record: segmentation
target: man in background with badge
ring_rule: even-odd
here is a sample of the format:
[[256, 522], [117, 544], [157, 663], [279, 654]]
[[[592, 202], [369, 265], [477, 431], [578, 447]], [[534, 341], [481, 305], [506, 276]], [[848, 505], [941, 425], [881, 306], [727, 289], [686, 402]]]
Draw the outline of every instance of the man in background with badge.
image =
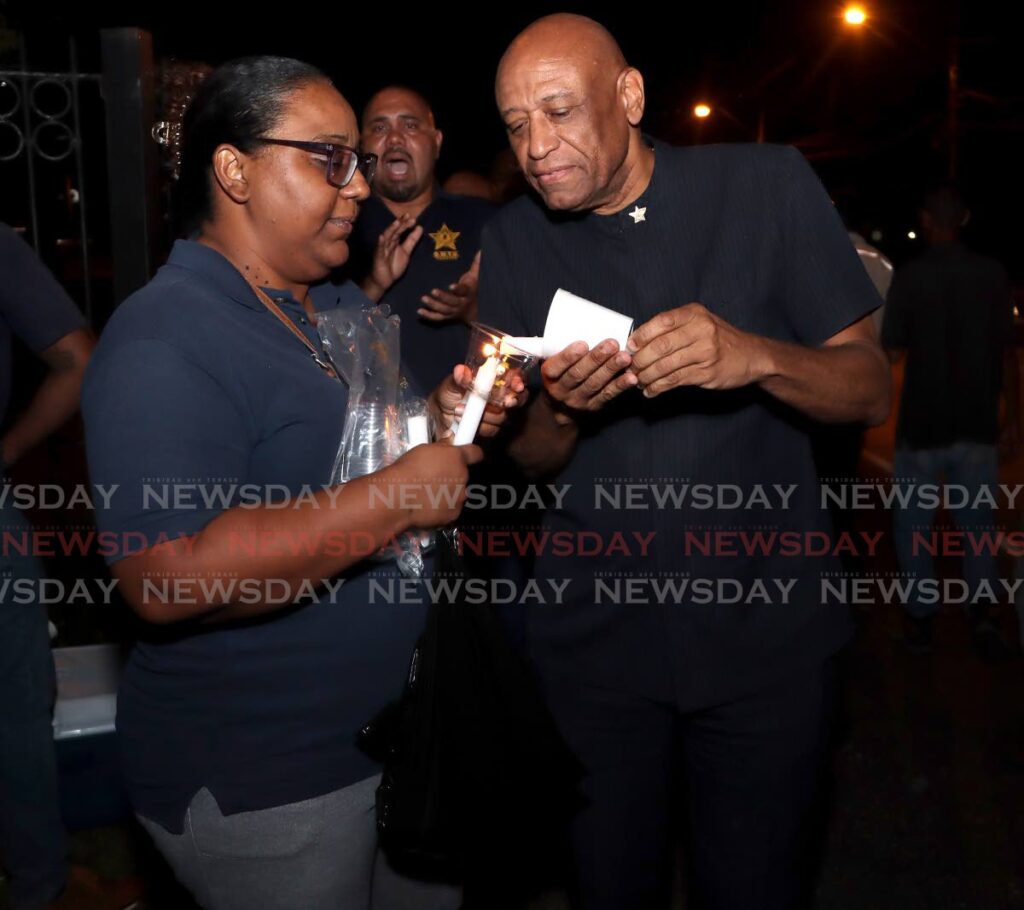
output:
[[[480, 233], [495, 207], [484, 200], [444, 193], [434, 177], [443, 137], [429, 104], [418, 92], [402, 86], [388, 86], [378, 91], [367, 104], [362, 117], [362, 150], [378, 155], [378, 169], [372, 185], [373, 195], [363, 206], [351, 240], [350, 273], [373, 300], [386, 303], [402, 318], [402, 354], [416, 381], [424, 388], [434, 387], [465, 356], [469, 325], [476, 317], [476, 295]], [[375, 260], [378, 245], [384, 247]]]

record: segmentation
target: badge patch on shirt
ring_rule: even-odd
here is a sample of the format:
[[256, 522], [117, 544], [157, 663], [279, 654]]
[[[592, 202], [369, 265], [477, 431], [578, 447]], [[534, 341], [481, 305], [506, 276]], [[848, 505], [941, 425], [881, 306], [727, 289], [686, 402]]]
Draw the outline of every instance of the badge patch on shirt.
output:
[[461, 236], [461, 232], [452, 231], [444, 222], [438, 231], [428, 234], [436, 245], [432, 256], [439, 261], [451, 261], [459, 259], [459, 254], [456, 244], [457, 239]]

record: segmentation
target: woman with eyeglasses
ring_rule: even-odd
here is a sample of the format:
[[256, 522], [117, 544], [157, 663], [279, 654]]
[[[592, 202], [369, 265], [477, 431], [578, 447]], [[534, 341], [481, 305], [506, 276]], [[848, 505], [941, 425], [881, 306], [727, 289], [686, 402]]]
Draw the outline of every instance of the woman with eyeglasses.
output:
[[[184, 118], [179, 201], [189, 239], [179, 241], [155, 279], [121, 305], [104, 331], [85, 384], [83, 399], [91, 480], [110, 495], [97, 517], [120, 593], [144, 621], [121, 682], [117, 716], [128, 790], [140, 821], [198, 903], [209, 910], [340, 910], [372, 907], [457, 907], [454, 890], [401, 879], [377, 856], [374, 811], [377, 767], [354, 747], [357, 730], [400, 692], [426, 610], [422, 589], [396, 604], [378, 575], [395, 575], [395, 568], [365, 558], [410, 528], [438, 528], [456, 519], [465, 496], [430, 495], [429, 486], [451, 490], [482, 455], [477, 446], [419, 445], [386, 469], [339, 487], [327, 487], [346, 409], [347, 390], [319, 351], [316, 317], [360, 292], [326, 280], [348, 257], [348, 241], [374, 159], [357, 152], [358, 126], [351, 107], [321, 72], [297, 60], [263, 57], [233, 61], [214, 71], [202, 85]], [[452, 378], [429, 398], [438, 420], [449, 424], [463, 391]], [[493, 414], [481, 432], [494, 433], [502, 417]]]

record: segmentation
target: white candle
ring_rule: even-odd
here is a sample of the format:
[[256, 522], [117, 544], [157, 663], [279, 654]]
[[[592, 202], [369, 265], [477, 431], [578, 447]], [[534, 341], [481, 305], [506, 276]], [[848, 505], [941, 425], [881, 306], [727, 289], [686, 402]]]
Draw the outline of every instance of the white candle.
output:
[[490, 356], [479, 368], [474, 380], [472, 389], [465, 402], [464, 411], [455, 434], [454, 445], [462, 445], [473, 443], [501, 365], [500, 358]]
[[409, 417], [407, 421], [406, 433], [408, 448], [410, 449], [418, 445], [429, 443], [429, 434], [428, 421], [426, 415], [415, 415]]

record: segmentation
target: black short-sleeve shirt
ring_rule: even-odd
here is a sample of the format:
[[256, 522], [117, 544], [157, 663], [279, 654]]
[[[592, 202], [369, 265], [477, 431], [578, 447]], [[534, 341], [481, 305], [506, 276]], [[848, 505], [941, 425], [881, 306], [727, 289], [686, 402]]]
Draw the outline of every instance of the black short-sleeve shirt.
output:
[[0, 223], [0, 421], [4, 416], [9, 398], [11, 377], [10, 370], [12, 337], [17, 337], [35, 353], [39, 353], [68, 333], [85, 327], [86, 322], [80, 310], [30, 247], [8, 225]]
[[[565, 604], [532, 608], [528, 620], [532, 653], [544, 671], [671, 696], [690, 707], [710, 704], [800, 662], [820, 660], [845, 640], [851, 627], [845, 606], [820, 604], [819, 575], [836, 568], [832, 561], [772, 555], [730, 556], [717, 544], [709, 554], [685, 545], [685, 532], [748, 531], [829, 532], [828, 511], [821, 506], [805, 419], [755, 386], [727, 392], [684, 387], [649, 400], [633, 389], [584, 421], [575, 453], [556, 481], [572, 485], [560, 510], [549, 510], [544, 523], [551, 531], [599, 533], [607, 545], [595, 556], [561, 557], [554, 547], [537, 556], [537, 577], [572, 578]], [[481, 320], [514, 335], [541, 335], [552, 295], [559, 287], [634, 317], [637, 326], [663, 311], [696, 301], [741, 330], [809, 346], [818, 345], [879, 306], [881, 302], [820, 182], [795, 149], [769, 146], [673, 147], [654, 141], [656, 159], [651, 183], [636, 203], [612, 215], [553, 213], [529, 196], [503, 209], [485, 229], [480, 292]], [[598, 580], [619, 574], [737, 581], [748, 589], [757, 579], [798, 579], [786, 603], [701, 603], [684, 592], [669, 603], [613, 602], [598, 593]], [[775, 495], [771, 510], [746, 501], [753, 491], [794, 488], [787, 501]], [[610, 545], [616, 535], [656, 535], [645, 549], [635, 542], [625, 554]], [[713, 507], [706, 508], [688, 495], [697, 484], [714, 485]], [[641, 498], [628, 502], [622, 484], [643, 484]], [[743, 491], [745, 508], [733, 508], [734, 488]], [[683, 498], [654, 499], [657, 486]], [[618, 500], [597, 496], [597, 488], [622, 494]]]
[[[465, 359], [469, 330], [464, 323], [456, 321], [432, 322], [417, 315], [421, 298], [435, 288], [446, 290], [468, 271], [479, 248], [482, 229], [495, 208], [484, 200], [451, 194], [438, 190], [433, 200], [416, 220], [425, 230], [412, 255], [406, 272], [382, 298], [402, 319], [401, 338], [403, 364], [423, 389], [431, 390]], [[373, 196], [364, 203], [351, 238], [352, 255], [346, 271], [355, 281], [361, 280], [371, 268], [373, 251], [380, 235], [395, 219], [379, 197]]]
[[994, 444], [998, 434], [998, 402], [1002, 384], [1003, 351], [1012, 340], [1012, 299], [1008, 275], [1000, 263], [955, 243], [937, 245], [896, 271], [888, 294], [882, 341], [886, 348], [907, 351], [907, 356], [897, 432], [898, 444], [912, 449], [947, 446], [961, 440]]

